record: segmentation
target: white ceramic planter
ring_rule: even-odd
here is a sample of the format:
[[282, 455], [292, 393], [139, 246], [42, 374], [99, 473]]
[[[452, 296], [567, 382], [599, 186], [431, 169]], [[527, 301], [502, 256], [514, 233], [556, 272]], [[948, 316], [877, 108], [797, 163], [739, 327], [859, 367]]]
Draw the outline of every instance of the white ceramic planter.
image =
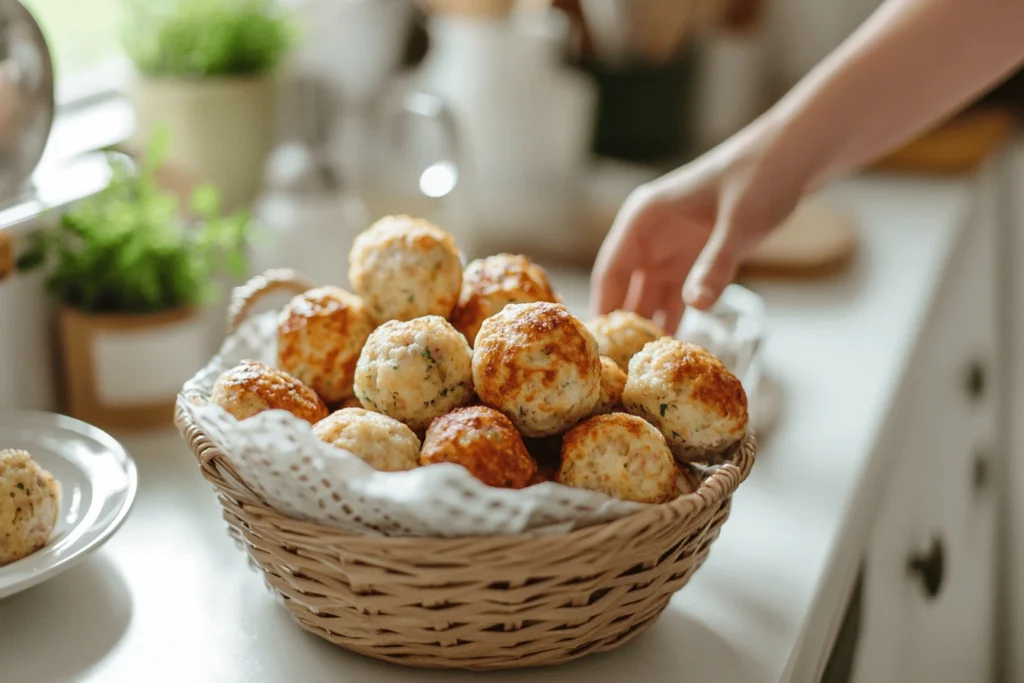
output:
[[175, 79], [141, 78], [134, 85], [132, 99], [136, 117], [136, 128], [132, 141], [134, 149], [143, 149], [154, 132], [161, 126], [167, 127], [170, 137], [166, 161], [187, 174], [192, 182], [215, 184], [220, 191], [223, 208], [230, 210], [249, 206], [261, 188], [266, 159], [273, 143], [275, 98], [274, 83], [270, 77]]

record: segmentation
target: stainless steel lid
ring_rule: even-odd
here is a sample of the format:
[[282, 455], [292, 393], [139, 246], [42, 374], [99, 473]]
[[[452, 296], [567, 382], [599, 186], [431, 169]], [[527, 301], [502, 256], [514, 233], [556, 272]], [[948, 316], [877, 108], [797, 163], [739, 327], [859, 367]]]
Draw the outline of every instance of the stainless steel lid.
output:
[[5, 205], [17, 198], [41, 159], [51, 128], [54, 112], [54, 74], [49, 50], [37, 22], [24, 6], [16, 0], [0, 0], [0, 205]]

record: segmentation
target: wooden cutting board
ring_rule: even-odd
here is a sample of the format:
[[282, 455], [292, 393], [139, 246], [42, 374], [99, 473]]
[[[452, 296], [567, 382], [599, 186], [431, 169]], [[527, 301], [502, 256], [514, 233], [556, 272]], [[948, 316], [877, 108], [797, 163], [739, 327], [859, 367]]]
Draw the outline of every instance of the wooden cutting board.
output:
[[858, 236], [855, 224], [850, 216], [824, 199], [808, 199], [799, 205], [790, 218], [769, 235], [746, 261], [741, 270], [742, 275], [767, 275], [783, 277], [811, 277], [827, 275], [842, 269], [854, 255], [857, 246]]
[[14, 269], [15, 264], [13, 244], [13, 239], [5, 232], [0, 232], [0, 281], [2, 281], [12, 274]]
[[875, 164], [874, 169], [883, 171], [949, 174], [967, 173], [976, 170], [982, 163], [1007, 142], [1013, 133], [1015, 121], [1013, 115], [1008, 111], [1000, 108], [986, 107], [966, 111], [892, 153]]

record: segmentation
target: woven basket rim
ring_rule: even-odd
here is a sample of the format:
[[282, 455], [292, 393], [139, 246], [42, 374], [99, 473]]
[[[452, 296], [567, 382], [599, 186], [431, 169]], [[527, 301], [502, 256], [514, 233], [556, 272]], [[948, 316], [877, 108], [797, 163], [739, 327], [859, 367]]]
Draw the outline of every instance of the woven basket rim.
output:
[[[698, 491], [678, 497], [666, 503], [654, 505], [618, 519], [582, 527], [560, 534], [549, 535], [529, 532], [517, 534], [467, 535], [450, 537], [438, 536], [369, 536], [350, 532], [339, 528], [289, 516], [270, 506], [260, 495], [248, 488], [228, 460], [205, 431], [194, 422], [184, 407], [186, 398], [179, 394], [175, 410], [175, 425], [197, 459], [205, 477], [213, 483], [219, 492], [244, 501], [248, 510], [278, 525], [286, 526], [292, 531], [313, 536], [329, 534], [333, 537], [347, 537], [355, 539], [367, 539], [392, 544], [433, 542], [459, 544], [476, 539], [500, 538], [508, 542], [525, 541], [551, 537], [572, 538], [593, 534], [601, 530], [614, 531], [618, 526], [647, 522], [656, 523], [659, 518], [673, 516], [684, 507], [688, 509], [686, 517], [695, 516], [730, 497], [749, 474], [754, 464], [756, 449], [756, 436], [749, 430], [733, 450], [731, 459], [718, 466], [712, 474], [703, 480]], [[692, 507], [690, 502], [696, 496], [701, 502], [697, 507]]]

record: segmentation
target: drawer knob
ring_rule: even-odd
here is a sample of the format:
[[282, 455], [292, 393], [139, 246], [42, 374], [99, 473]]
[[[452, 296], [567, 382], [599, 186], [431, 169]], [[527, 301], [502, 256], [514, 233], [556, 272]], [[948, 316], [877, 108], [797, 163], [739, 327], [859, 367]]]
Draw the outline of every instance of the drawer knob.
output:
[[976, 401], [980, 399], [984, 394], [986, 387], [986, 374], [984, 365], [979, 361], [974, 361], [968, 368], [966, 383], [966, 389], [970, 399]]
[[944, 546], [940, 538], [934, 537], [927, 552], [912, 555], [908, 563], [908, 570], [911, 575], [919, 579], [927, 597], [934, 600], [941, 591], [943, 585], [945, 565]]
[[973, 482], [976, 493], [984, 491], [987, 486], [990, 479], [988, 456], [984, 453], [976, 453], [973, 465]]

